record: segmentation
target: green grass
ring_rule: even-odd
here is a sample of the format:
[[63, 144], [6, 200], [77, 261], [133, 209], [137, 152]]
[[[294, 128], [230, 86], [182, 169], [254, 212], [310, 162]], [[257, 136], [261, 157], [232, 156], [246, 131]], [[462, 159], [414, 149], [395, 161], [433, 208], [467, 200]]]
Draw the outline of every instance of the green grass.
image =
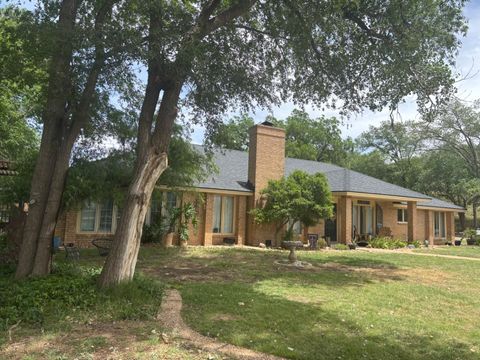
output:
[[[298, 252], [300, 259], [314, 264], [313, 270], [287, 269], [274, 264], [275, 260], [287, 258], [284, 251], [229, 248], [190, 248], [185, 251], [175, 248], [166, 250], [153, 246], [142, 247], [137, 268], [142, 284], [137, 290], [127, 287], [114, 293], [99, 293], [100, 298], [84, 309], [80, 307], [75, 311], [74, 320], [66, 321], [61, 313], [44, 312], [43, 333], [32, 331], [36, 323], [22, 324], [13, 336], [18, 340], [32, 338], [36, 341], [46, 338], [50, 346], [40, 350], [33, 348], [23, 352], [24, 357], [53, 359], [58, 358], [104, 357], [115, 347], [122, 358], [198, 359], [208, 357], [191, 349], [186, 349], [177, 343], [166, 345], [157, 336], [162, 330], [152, 316], [162, 297], [156, 291], [149, 292], [150, 284], [179, 288], [184, 300], [183, 317], [191, 327], [206, 335], [234, 344], [292, 359], [480, 359], [480, 264], [475, 261], [409, 255], [404, 253], [373, 253], [354, 251]], [[94, 250], [82, 251], [78, 268], [99, 268], [104, 260]], [[478, 257], [478, 248], [464, 246], [457, 248], [426, 250], [436, 253], [453, 251], [462, 256]], [[58, 264], [64, 263], [62, 253], [55, 259]], [[66, 340], [61, 335], [66, 329], [70, 335]], [[145, 317], [135, 316], [146, 311], [151, 315]], [[71, 307], [68, 297], [60, 301]], [[97, 276], [90, 271], [86, 278]], [[17, 288], [12, 294], [21, 294]]]
[[480, 258], [480, 246], [468, 246], [462, 243], [462, 246], [456, 247], [451, 246], [447, 247], [423, 248], [414, 250], [414, 252], [426, 253], [442, 255], [457, 256], [476, 258]]
[[[480, 269], [477, 263], [457, 260], [417, 257], [405, 254], [375, 254], [355, 252], [301, 253], [302, 259], [312, 261], [318, 268], [315, 272], [279, 269], [272, 264], [278, 253], [259, 253], [255, 256], [240, 251], [223, 254], [223, 264], [231, 264], [222, 268], [222, 272], [235, 274], [235, 281], [205, 281], [185, 284], [181, 286], [185, 304], [184, 315], [188, 323], [200, 332], [227, 342], [294, 359], [348, 359], [352, 358], [385, 359], [478, 359], [480, 350]], [[238, 264], [239, 256], [249, 260], [245, 264]], [[256, 280], [252, 281], [256, 267], [263, 270], [257, 274]], [[246, 276], [238, 274], [238, 267], [243, 267]], [[218, 269], [218, 258], [209, 265]]]

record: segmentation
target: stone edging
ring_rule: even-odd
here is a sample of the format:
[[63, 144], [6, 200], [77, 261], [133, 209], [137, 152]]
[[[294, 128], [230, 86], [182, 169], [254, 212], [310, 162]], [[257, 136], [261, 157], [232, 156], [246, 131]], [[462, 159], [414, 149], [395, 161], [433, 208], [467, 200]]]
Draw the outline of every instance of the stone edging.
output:
[[168, 330], [172, 331], [174, 335], [188, 342], [195, 347], [208, 352], [216, 353], [231, 357], [238, 359], [257, 360], [282, 360], [283, 358], [267, 354], [225, 343], [216, 340], [202, 335], [190, 328], [183, 320], [181, 316], [182, 300], [181, 296], [178, 290], [170, 289], [165, 292], [159, 313], [157, 317]]

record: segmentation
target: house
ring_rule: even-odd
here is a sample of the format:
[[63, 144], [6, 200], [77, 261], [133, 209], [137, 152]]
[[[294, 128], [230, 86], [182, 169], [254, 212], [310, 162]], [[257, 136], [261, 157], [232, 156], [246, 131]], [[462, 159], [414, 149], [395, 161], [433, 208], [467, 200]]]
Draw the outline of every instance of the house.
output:
[[[169, 210], [183, 201], [195, 201], [200, 224], [197, 231], [190, 229], [190, 245], [222, 245], [227, 237], [239, 245], [257, 245], [273, 239], [274, 225], [255, 225], [248, 211], [262, 203], [261, 191], [271, 179], [278, 179], [299, 169], [312, 174], [320, 172], [326, 176], [332, 192], [335, 211], [334, 218], [321, 221], [313, 227], [304, 228], [299, 224], [294, 228], [299, 238], [304, 239], [309, 232], [328, 237], [332, 242], [351, 243], [354, 234], [367, 237], [376, 235], [383, 228], [390, 228], [393, 237], [421, 241], [428, 240], [430, 244], [442, 244], [454, 238], [454, 216], [465, 209], [456, 205], [331, 164], [290, 158], [285, 158], [285, 133], [283, 129], [275, 128], [271, 123], [265, 122], [250, 128], [250, 151], [220, 150], [214, 152], [214, 159], [219, 171], [207, 181], [196, 184], [195, 189], [185, 189], [180, 195], [164, 188], [159, 198], [153, 199], [146, 220], [147, 224], [168, 215]], [[56, 235], [62, 237], [65, 243], [72, 242], [80, 246], [88, 246], [93, 238], [113, 235], [120, 212], [112, 201], [107, 200], [101, 203], [85, 203], [81, 208], [63, 213], [56, 230]], [[197, 146], [197, 151], [203, 151], [202, 146]], [[198, 194], [202, 200], [198, 202]]]

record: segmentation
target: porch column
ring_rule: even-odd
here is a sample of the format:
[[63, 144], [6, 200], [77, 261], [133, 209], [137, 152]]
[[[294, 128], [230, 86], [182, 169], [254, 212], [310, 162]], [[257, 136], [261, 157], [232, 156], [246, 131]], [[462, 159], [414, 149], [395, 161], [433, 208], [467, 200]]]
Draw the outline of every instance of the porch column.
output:
[[454, 218], [454, 212], [446, 212], [446, 240], [452, 242], [452, 246], [455, 239], [455, 235]]
[[247, 197], [245, 196], [238, 196], [237, 199], [237, 211], [236, 215], [238, 223], [237, 226], [237, 245], [244, 245], [245, 241], [246, 228], [247, 204], [246, 205]]
[[408, 242], [410, 243], [414, 241], [415, 240], [416, 232], [416, 224], [417, 210], [417, 206], [416, 202], [412, 201], [408, 201], [407, 203], [408, 225]]
[[429, 246], [434, 246], [433, 224], [433, 211], [429, 210], [424, 211], [426, 215], [425, 228], [425, 239], [429, 241]]
[[205, 201], [205, 225], [204, 232], [205, 230], [203, 244], [204, 246], [208, 246], [212, 245], [212, 236], [213, 214], [213, 195], [211, 194], [206, 194]]
[[348, 244], [352, 242], [352, 198], [345, 196], [341, 196], [338, 203], [338, 208], [337, 221], [340, 221], [340, 242]]

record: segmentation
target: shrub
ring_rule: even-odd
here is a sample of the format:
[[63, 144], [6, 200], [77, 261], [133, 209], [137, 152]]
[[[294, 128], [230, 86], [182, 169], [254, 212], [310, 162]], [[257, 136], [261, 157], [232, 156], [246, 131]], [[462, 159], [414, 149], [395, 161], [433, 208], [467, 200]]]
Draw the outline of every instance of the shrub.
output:
[[160, 243], [163, 237], [167, 230], [167, 226], [159, 222], [160, 223], [156, 223], [149, 225], [145, 224], [143, 228], [141, 240], [142, 243]]
[[345, 244], [336, 244], [333, 248], [336, 250], [349, 250], [349, 247]]
[[317, 244], [318, 248], [323, 249], [325, 249], [327, 247], [327, 243], [325, 239], [321, 238], [319, 238]]
[[136, 277], [133, 281], [108, 290], [99, 290], [96, 285], [96, 281], [100, 272], [100, 267], [80, 268], [70, 264], [56, 265], [52, 274], [47, 277], [29, 279], [21, 282], [17, 282], [6, 276], [0, 276], [0, 331], [4, 330], [21, 320], [23, 324], [42, 327], [57, 326], [63, 322], [82, 322], [94, 318], [100, 318], [112, 320], [133, 319], [131, 320], [153, 318], [158, 310], [163, 290], [162, 286], [152, 280], [142, 277]]
[[407, 246], [407, 242], [403, 240], [386, 237], [378, 237], [374, 238], [369, 241], [369, 245], [373, 248], [386, 249], [392, 249], [403, 248]]
[[421, 242], [419, 240], [415, 240], [410, 244], [412, 245], [416, 248], [420, 248], [421, 246]]

